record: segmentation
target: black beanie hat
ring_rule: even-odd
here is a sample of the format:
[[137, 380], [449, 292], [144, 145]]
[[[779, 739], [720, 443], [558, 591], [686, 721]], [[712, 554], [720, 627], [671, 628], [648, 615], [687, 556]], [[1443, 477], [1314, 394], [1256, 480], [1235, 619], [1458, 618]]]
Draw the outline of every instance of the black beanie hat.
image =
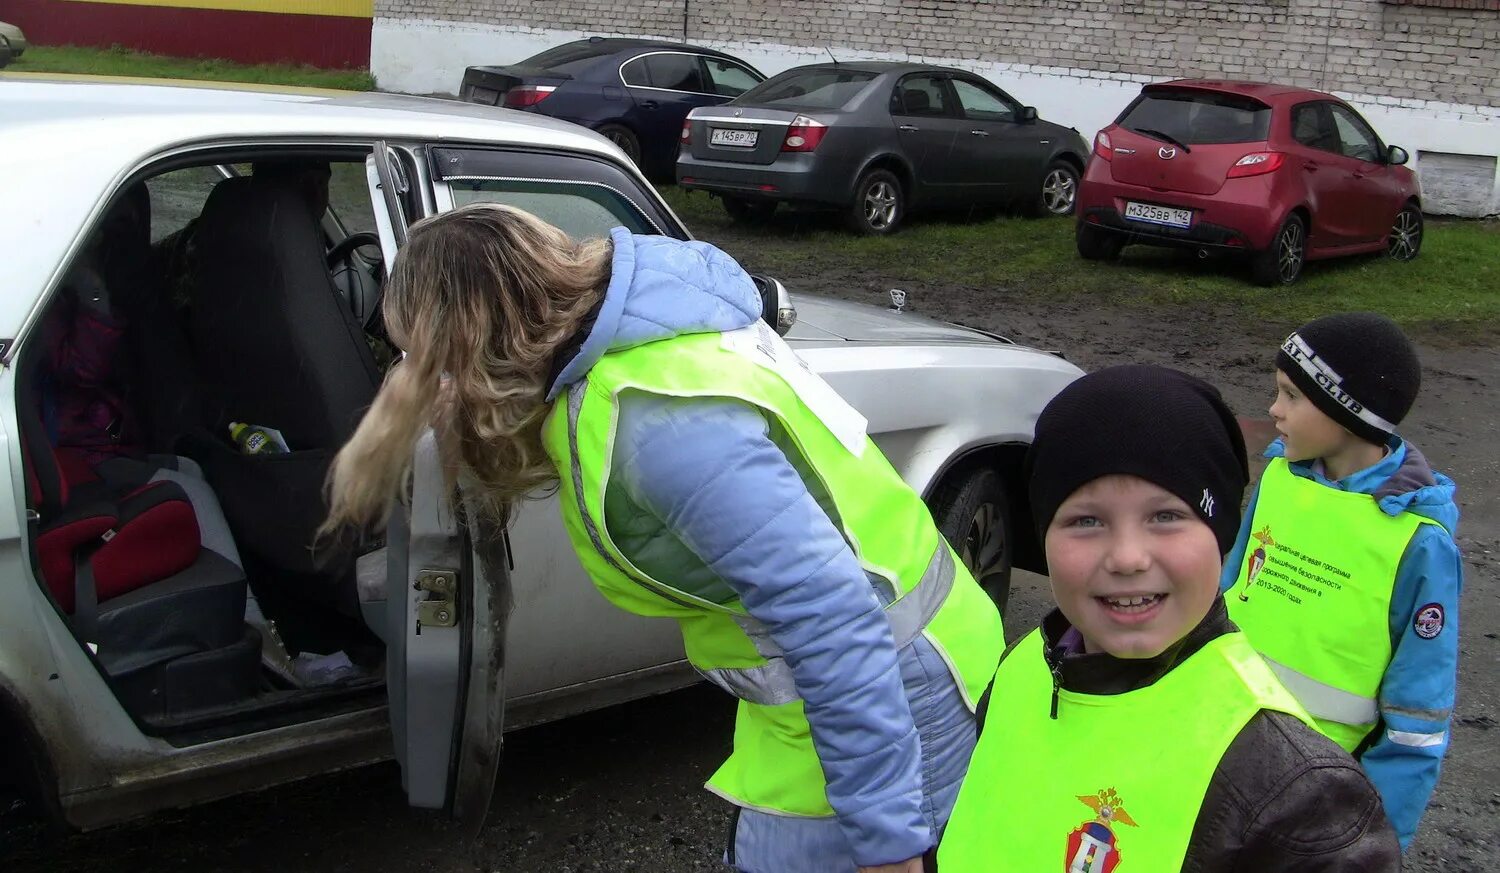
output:
[[1276, 365], [1324, 413], [1362, 440], [1383, 446], [1412, 407], [1421, 385], [1420, 363], [1410, 341], [1392, 321], [1376, 313], [1360, 312], [1329, 315], [1310, 322], [1288, 336], [1277, 355]]
[[1249, 479], [1245, 444], [1237, 420], [1213, 385], [1173, 369], [1152, 365], [1126, 365], [1103, 369], [1074, 381], [1053, 398], [1040, 415], [1024, 468], [1038, 534], [1043, 538], [1060, 505], [1077, 489], [1100, 477], [1113, 474], [1132, 474], [1155, 484], [1183, 500], [1216, 535], [1222, 556], [1233, 546], [1240, 525], [1242, 496]]

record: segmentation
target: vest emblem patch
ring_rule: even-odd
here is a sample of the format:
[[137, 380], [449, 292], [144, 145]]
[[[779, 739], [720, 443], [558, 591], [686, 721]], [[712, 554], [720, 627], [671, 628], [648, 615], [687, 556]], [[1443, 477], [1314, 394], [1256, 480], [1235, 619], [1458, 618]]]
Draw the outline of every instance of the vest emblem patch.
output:
[[1114, 825], [1139, 826], [1124, 809], [1122, 800], [1114, 789], [1110, 787], [1094, 795], [1078, 796], [1079, 800], [1095, 811], [1096, 815], [1092, 820], [1086, 821], [1069, 834], [1065, 862], [1064, 873], [1113, 873], [1119, 865], [1121, 856], [1114, 829]]

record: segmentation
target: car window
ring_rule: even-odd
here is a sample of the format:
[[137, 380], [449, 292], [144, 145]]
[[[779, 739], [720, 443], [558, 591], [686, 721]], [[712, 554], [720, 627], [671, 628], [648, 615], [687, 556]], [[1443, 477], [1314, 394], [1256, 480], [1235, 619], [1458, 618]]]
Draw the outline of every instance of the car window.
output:
[[859, 95], [877, 76], [873, 73], [863, 71], [815, 68], [788, 71], [763, 82], [740, 97], [738, 103], [745, 104], [821, 109], [840, 109]]
[[970, 81], [955, 78], [950, 80], [964, 115], [968, 119], [982, 121], [1001, 121], [1010, 122], [1015, 120], [1015, 114], [1012, 106], [997, 93]]
[[376, 231], [376, 226], [373, 207], [371, 201], [364, 162], [335, 161], [330, 164], [331, 173], [329, 183], [329, 204], [334, 214], [347, 234]]
[[199, 166], [169, 172], [147, 179], [146, 185], [151, 197], [151, 242], [155, 243], [182, 230], [200, 214], [211, 191], [225, 177], [212, 166]]
[[737, 97], [752, 89], [761, 81], [759, 77], [740, 64], [720, 58], [703, 57], [704, 66], [711, 84], [712, 92], [725, 97]]
[[1337, 153], [1341, 151], [1338, 133], [1324, 103], [1306, 103], [1294, 107], [1292, 114], [1293, 139], [1301, 144], [1319, 150]]
[[621, 69], [622, 80], [627, 86], [636, 87], [647, 87], [651, 84], [646, 66], [646, 60], [643, 56], [627, 62]]
[[1156, 131], [1188, 145], [1236, 143], [1262, 141], [1268, 138], [1272, 109], [1259, 101], [1231, 94], [1198, 91], [1154, 89], [1145, 93], [1125, 111], [1118, 123], [1128, 129], [1139, 132]]
[[618, 49], [603, 43], [575, 42], [552, 48], [535, 55], [521, 62], [518, 66], [538, 68], [569, 75], [574, 75], [584, 71], [604, 57], [615, 54]]
[[611, 188], [595, 183], [554, 180], [491, 179], [469, 180], [459, 178], [450, 180], [455, 208], [477, 202], [503, 203], [529, 212], [558, 227], [575, 239], [607, 238], [612, 227], [623, 226], [635, 233], [650, 234], [662, 233], [629, 200]]
[[663, 53], [650, 55], [644, 58], [651, 86], [656, 88], [679, 91], [702, 93], [707, 92], [703, 84], [697, 55], [677, 53]]
[[1368, 125], [1348, 108], [1337, 104], [1330, 104], [1328, 108], [1337, 130], [1342, 152], [1345, 156], [1363, 161], [1375, 162], [1379, 160], [1380, 148], [1378, 139]]
[[955, 114], [948, 104], [948, 92], [944, 86], [944, 76], [919, 75], [903, 79], [897, 87], [896, 98], [893, 102], [893, 113], [910, 116], [938, 116]]

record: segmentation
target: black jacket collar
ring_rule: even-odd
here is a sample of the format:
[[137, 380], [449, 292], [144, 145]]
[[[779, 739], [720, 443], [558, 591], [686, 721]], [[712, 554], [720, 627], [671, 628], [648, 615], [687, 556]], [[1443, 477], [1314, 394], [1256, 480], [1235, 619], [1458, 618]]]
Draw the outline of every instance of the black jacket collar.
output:
[[1124, 693], [1151, 685], [1215, 638], [1239, 630], [1228, 617], [1226, 605], [1221, 595], [1215, 599], [1204, 619], [1179, 641], [1157, 656], [1149, 659], [1120, 659], [1105, 653], [1062, 655], [1057, 644], [1071, 625], [1059, 610], [1054, 609], [1042, 622], [1041, 629], [1048, 665], [1056, 670], [1060, 665], [1060, 686], [1072, 692], [1103, 695]]

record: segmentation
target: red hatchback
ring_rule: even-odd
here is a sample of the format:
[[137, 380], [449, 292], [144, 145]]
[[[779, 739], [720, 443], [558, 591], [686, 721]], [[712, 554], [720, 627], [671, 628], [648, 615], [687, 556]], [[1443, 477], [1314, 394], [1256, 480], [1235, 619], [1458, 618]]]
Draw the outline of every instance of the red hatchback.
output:
[[1246, 253], [1256, 282], [1269, 285], [1295, 282], [1305, 261], [1385, 250], [1394, 260], [1411, 260], [1420, 250], [1423, 227], [1418, 179], [1405, 165], [1409, 156], [1401, 147], [1387, 146], [1351, 106], [1327, 93], [1275, 85], [1228, 81], [1182, 80], [1147, 86], [1113, 124], [1099, 132], [1077, 196], [1076, 248], [1085, 259], [1114, 259], [1127, 243], [1188, 247], [1205, 256], [1213, 252]]

